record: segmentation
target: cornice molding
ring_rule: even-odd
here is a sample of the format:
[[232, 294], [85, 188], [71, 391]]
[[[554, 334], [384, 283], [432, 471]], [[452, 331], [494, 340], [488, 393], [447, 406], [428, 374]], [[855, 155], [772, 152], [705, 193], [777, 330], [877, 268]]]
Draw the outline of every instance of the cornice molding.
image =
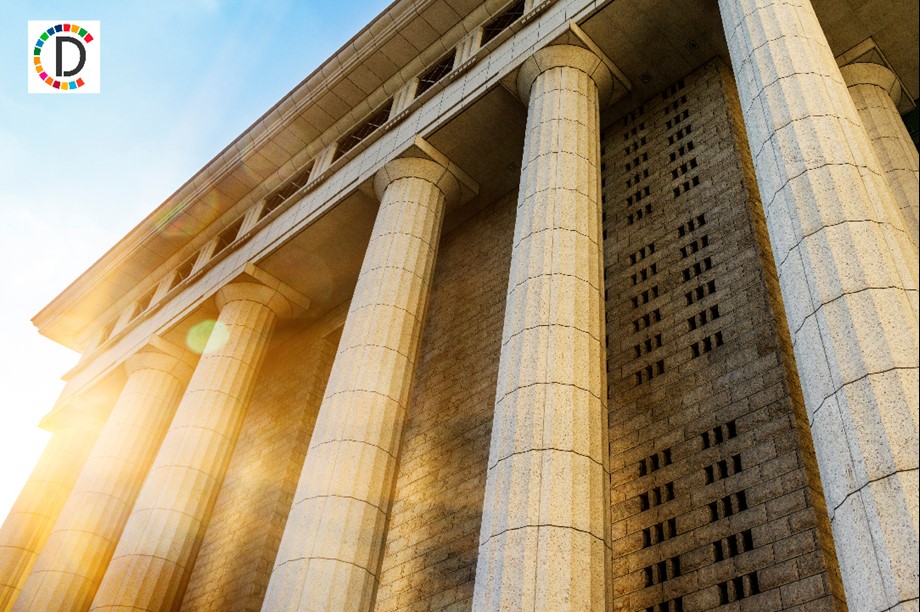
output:
[[[160, 228], [163, 211], [173, 211], [171, 217], [180, 214], [241, 165], [247, 156], [288, 127], [297, 116], [322, 96], [329, 92], [366, 58], [379, 50], [412, 19], [419, 17], [420, 13], [431, 5], [442, 0], [396, 0], [251, 125], [162, 203], [31, 319], [34, 325], [41, 328], [70, 305], [91, 290], [95, 282], [88, 282], [106, 277], [123, 259], [132, 257]], [[293, 100], [293, 105], [281, 114], [279, 109]], [[356, 45], [364, 37], [370, 37], [366, 44]]]

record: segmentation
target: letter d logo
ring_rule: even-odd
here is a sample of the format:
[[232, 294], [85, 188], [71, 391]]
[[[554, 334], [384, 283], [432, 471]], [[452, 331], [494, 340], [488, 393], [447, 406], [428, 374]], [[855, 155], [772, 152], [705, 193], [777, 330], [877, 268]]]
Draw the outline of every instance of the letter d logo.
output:
[[[81, 39], [65, 36], [55, 36], [56, 50], [56, 75], [58, 78], [65, 77], [70, 77], [79, 74], [85, 65], [86, 57], [86, 49]], [[76, 46], [79, 54], [79, 59], [75, 68], [66, 71], [62, 70], [62, 66], [64, 57], [64, 42]]]
[[28, 21], [29, 51], [29, 72], [28, 93], [100, 93], [101, 34], [99, 21], [84, 21]]

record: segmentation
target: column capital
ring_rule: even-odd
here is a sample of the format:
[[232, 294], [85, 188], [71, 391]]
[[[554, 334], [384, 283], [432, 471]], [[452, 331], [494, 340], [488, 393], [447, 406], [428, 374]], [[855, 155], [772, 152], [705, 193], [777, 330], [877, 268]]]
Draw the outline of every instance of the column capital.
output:
[[[241, 266], [230, 280], [213, 295], [220, 311], [230, 302], [239, 301], [251, 301], [266, 305], [280, 319], [288, 319], [302, 317], [310, 307], [311, 300], [297, 290], [249, 261]], [[157, 348], [171, 354], [175, 352], [158, 347]]]
[[183, 384], [187, 384], [194, 370], [194, 364], [173, 355], [154, 350], [144, 350], [128, 357], [124, 363], [124, 368], [128, 377], [140, 370], [150, 369], [160, 371], [171, 375]]
[[598, 88], [600, 107], [605, 106], [612, 96], [613, 90], [613, 75], [604, 61], [591, 51], [579, 46], [568, 44], [547, 46], [537, 51], [522, 64], [519, 70], [517, 80], [518, 93], [525, 102], [529, 100], [532, 84], [540, 74], [556, 67], [570, 67], [586, 73], [594, 81]]
[[886, 91], [896, 107], [900, 102], [901, 96], [901, 87], [896, 75], [887, 67], [874, 63], [852, 63], [841, 67], [840, 71], [847, 86], [852, 87], [863, 84], [876, 86]]
[[394, 159], [383, 166], [376, 174], [374, 181], [375, 192], [378, 198], [382, 200], [387, 187], [396, 180], [407, 178], [416, 178], [431, 183], [444, 193], [446, 203], [450, 204], [459, 200], [461, 195], [460, 183], [451, 171], [443, 165], [428, 159], [412, 157]]
[[292, 318], [295, 314], [293, 304], [276, 289], [257, 282], [233, 281], [218, 290], [215, 296], [218, 308], [222, 311], [228, 303], [239, 301], [251, 301], [264, 305], [274, 312], [277, 317], [281, 319]]

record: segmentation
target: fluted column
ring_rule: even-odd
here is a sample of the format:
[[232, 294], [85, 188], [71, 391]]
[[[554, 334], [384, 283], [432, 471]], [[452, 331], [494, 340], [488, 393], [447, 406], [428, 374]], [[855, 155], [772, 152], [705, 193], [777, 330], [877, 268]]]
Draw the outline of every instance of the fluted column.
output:
[[88, 609], [104, 574], [148, 470], [159, 448], [194, 366], [180, 357], [153, 350], [133, 354], [126, 362], [127, 381], [34, 567], [14, 607], [15, 611], [32, 611], [81, 612]]
[[563, 45], [541, 49], [520, 68], [518, 90], [529, 106], [503, 332], [473, 605], [475, 610], [603, 610], [611, 607], [608, 581], [610, 557], [609, 484], [603, 311], [599, 108], [611, 97], [611, 72], [593, 53], [578, 47]]
[[293, 610], [369, 610], [376, 586], [404, 419], [433, 273], [446, 200], [459, 194], [458, 180], [442, 166], [423, 159], [399, 159], [389, 162], [376, 176], [375, 185], [381, 203], [356, 287], [266, 595], [262, 610], [274, 612]]
[[886, 67], [871, 63], [855, 63], [842, 67], [841, 72], [879, 162], [905, 223], [905, 228], [915, 247], [918, 245], [918, 208], [920, 204], [920, 156], [897, 109], [901, 96], [901, 87], [894, 73]]
[[813, 437], [850, 610], [888, 610], [911, 601], [915, 608], [918, 594], [918, 336], [916, 267], [908, 264], [911, 244], [891, 216], [894, 199], [809, 0], [718, 0], [739, 93]]
[[291, 313], [291, 303], [276, 290], [260, 284], [240, 282], [225, 286], [216, 294], [220, 313], [215, 329], [222, 330], [210, 337], [132, 511], [92, 605], [93, 610], [146, 610], [151, 612], [177, 609], [189, 577], [238, 435], [260, 366], [264, 358], [277, 318]]
[[63, 506], [92, 447], [102, 423], [98, 410], [80, 405], [80, 398], [74, 398], [70, 404], [46, 417], [43, 426], [52, 430], [53, 434], [0, 530], [0, 610], [7, 611], [11, 608], [32, 568]]

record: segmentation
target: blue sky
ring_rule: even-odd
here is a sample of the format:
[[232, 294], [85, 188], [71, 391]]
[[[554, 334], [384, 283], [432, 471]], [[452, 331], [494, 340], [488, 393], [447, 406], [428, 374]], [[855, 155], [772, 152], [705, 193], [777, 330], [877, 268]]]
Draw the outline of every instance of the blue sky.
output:
[[[64, 387], [59, 377], [76, 363], [77, 355], [38, 335], [29, 319], [160, 203], [388, 5], [388, 0], [244, 2], [213, 0], [164, 0], [157, 2], [8, 2], [0, 10], [8, 34], [0, 39], [0, 259], [6, 263], [0, 293], [0, 452], [0, 517], [5, 517], [48, 438], [36, 425]], [[102, 45], [101, 93], [97, 95], [28, 95], [27, 20], [101, 21]]]

